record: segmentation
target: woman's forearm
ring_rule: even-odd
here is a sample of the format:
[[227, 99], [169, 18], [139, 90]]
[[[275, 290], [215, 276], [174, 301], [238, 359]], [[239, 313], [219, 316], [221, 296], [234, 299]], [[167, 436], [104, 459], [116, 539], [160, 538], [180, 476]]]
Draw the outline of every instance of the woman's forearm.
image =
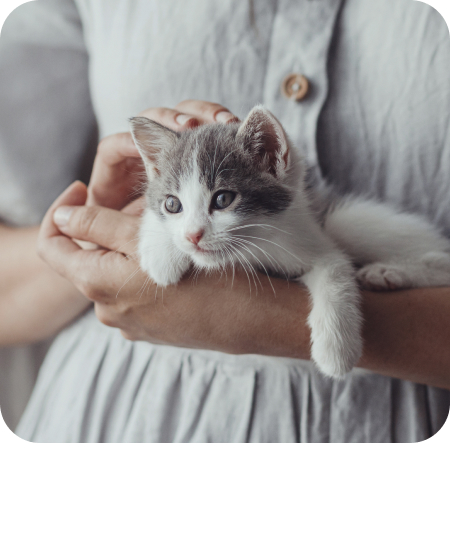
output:
[[360, 366], [378, 373], [429, 385], [450, 389], [450, 288], [425, 288], [391, 292], [364, 292], [364, 314], [365, 322], [364, 335], [365, 347]]
[[[425, 288], [390, 292], [363, 292], [364, 335], [364, 348], [363, 355], [358, 366], [380, 374], [424, 384], [450, 389], [450, 288]], [[309, 309], [307, 292], [304, 288], [293, 285], [288, 289], [280, 286], [277, 290], [278, 298], [268, 305], [269, 315], [255, 315], [253, 323], [254, 332], [248, 333], [247, 345], [257, 353], [295, 357], [309, 360], [310, 336], [306, 321]], [[272, 302], [271, 298], [267, 297], [268, 302]], [[283, 311], [288, 315], [283, 317]], [[262, 335], [257, 337], [258, 332]]]
[[[186, 313], [186, 320], [179, 310], [177, 316], [180, 327], [174, 334], [179, 339], [190, 347], [202, 347], [202, 343], [211, 343], [210, 348], [234, 354], [253, 354], [310, 359], [310, 333], [307, 323], [310, 306], [308, 292], [304, 287], [278, 279], [272, 279], [270, 283], [267, 277], [260, 275], [261, 287], [255, 296], [255, 288], [250, 296], [248, 281], [242, 277], [235, 278], [232, 289], [229, 281], [224, 278], [213, 285], [194, 285], [188, 280], [179, 284], [190, 288], [188, 301], [183, 308]], [[363, 291], [364, 337], [364, 351], [358, 366], [380, 374], [450, 389], [450, 288], [425, 288], [409, 290], [386, 292]], [[158, 323], [165, 336], [174, 324], [170, 311], [172, 304], [168, 295], [166, 300], [167, 309], [158, 311]], [[193, 311], [203, 322], [196, 330], [192, 330], [193, 323], [188, 320]], [[174, 307], [179, 298], [174, 296]], [[191, 333], [197, 340], [190, 341]]]
[[0, 225], [0, 301], [0, 346], [14, 345], [35, 342], [51, 336], [57, 332], [85, 309], [89, 303], [70, 282], [58, 275], [44, 262], [39, 258], [35, 250], [38, 228], [15, 229]]

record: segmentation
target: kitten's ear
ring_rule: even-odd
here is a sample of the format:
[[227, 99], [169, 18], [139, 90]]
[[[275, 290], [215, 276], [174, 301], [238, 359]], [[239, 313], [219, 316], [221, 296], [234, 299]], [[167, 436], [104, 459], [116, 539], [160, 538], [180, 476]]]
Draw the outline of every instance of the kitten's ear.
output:
[[287, 137], [281, 124], [272, 113], [262, 106], [256, 106], [251, 111], [240, 127], [237, 134], [237, 140], [242, 143], [243, 147], [262, 165], [262, 169], [266, 170], [276, 177], [283, 175], [290, 166], [290, 150]]
[[159, 167], [161, 155], [164, 151], [169, 149], [174, 145], [178, 138], [177, 133], [145, 117], [135, 117], [130, 119], [131, 132], [132, 136], [145, 165], [150, 182], [160, 174]]

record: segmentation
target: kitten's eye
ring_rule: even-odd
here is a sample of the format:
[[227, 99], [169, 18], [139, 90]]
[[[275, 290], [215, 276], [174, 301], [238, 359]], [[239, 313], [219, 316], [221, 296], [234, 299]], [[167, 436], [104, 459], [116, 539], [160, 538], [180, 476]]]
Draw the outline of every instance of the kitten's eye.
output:
[[223, 209], [228, 207], [234, 200], [236, 196], [236, 193], [229, 191], [222, 191], [217, 193], [213, 199], [212, 204], [212, 209]]
[[180, 201], [177, 197], [173, 196], [168, 196], [165, 202], [165, 206], [166, 210], [170, 213], [179, 213], [182, 209], [182, 205]]

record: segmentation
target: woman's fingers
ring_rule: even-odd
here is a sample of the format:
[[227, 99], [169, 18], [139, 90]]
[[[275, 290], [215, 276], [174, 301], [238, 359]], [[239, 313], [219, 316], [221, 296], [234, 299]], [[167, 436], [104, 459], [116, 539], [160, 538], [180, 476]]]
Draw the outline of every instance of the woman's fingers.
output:
[[238, 121], [240, 120], [225, 107], [219, 104], [198, 100], [185, 100], [177, 105], [175, 109], [163, 108], [151, 108], [141, 112], [139, 116], [144, 116], [161, 124], [175, 131], [183, 131], [204, 124], [218, 122], [227, 123], [233, 121]]
[[94, 243], [114, 252], [119, 252], [125, 255], [135, 255], [140, 220], [137, 216], [102, 207], [94, 206], [90, 207], [84, 206], [61, 206], [54, 211], [53, 218], [54, 222], [62, 233], [73, 238]]
[[124, 208], [121, 211], [126, 214], [129, 214], [135, 216], [141, 216], [144, 212], [146, 204], [144, 195], [140, 197], [129, 204]]
[[175, 109], [194, 116], [206, 123], [220, 122], [224, 123], [237, 122], [240, 120], [225, 107], [219, 104], [200, 100], [184, 100], [177, 105]]
[[139, 116], [143, 116], [159, 123], [175, 131], [182, 131], [196, 127], [203, 123], [197, 117], [184, 113], [179, 110], [160, 107], [158, 108], [149, 108], [140, 113]]
[[[116, 303], [119, 290], [129, 277], [133, 277], [133, 283], [142, 285], [138, 264], [133, 261], [128, 261], [124, 255], [109, 251], [119, 249], [125, 254], [132, 254], [138, 237], [138, 218], [105, 208], [83, 206], [87, 193], [86, 186], [80, 182], [74, 182], [50, 207], [43, 220], [38, 240], [38, 251], [41, 257], [57, 272], [71, 281], [90, 300], [105, 303]], [[72, 240], [72, 236], [84, 240], [93, 241], [111, 250], [83, 250]], [[122, 292], [122, 296], [131, 289], [129, 284]], [[136, 288], [131, 287], [132, 296], [136, 295]]]
[[67, 205], [74, 206], [81, 206], [85, 204], [87, 193], [87, 188], [82, 182], [77, 181], [72, 184], [56, 199], [47, 212], [41, 224], [38, 241], [40, 245], [44, 239], [45, 242], [49, 239], [61, 237], [67, 239], [60, 231], [53, 221], [54, 212], [59, 208]]
[[101, 140], [98, 147], [88, 191], [87, 206], [98, 205], [116, 209], [120, 209], [130, 202], [140, 178], [144, 171], [144, 166], [131, 134], [127, 132], [111, 135]]
[[139, 153], [131, 135], [130, 132], [125, 132], [119, 133], [107, 137], [101, 140], [98, 146], [97, 154], [101, 157], [104, 162], [110, 166], [114, 166], [120, 163], [127, 158], [131, 157], [138, 158], [140, 157]]
[[71, 239], [64, 235], [58, 228], [53, 219], [54, 213], [58, 208], [67, 205], [82, 205], [86, 202], [87, 191], [86, 186], [82, 183], [77, 181], [67, 188], [54, 202], [47, 212], [41, 224], [37, 245], [38, 254], [43, 259], [56, 271], [61, 275], [66, 276], [66, 266], [63, 260], [65, 255], [81, 250]]

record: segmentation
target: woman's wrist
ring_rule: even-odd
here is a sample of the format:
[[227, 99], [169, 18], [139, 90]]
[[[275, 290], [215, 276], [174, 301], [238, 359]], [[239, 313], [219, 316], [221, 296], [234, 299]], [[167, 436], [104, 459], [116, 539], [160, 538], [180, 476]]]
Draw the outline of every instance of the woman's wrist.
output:
[[0, 269], [0, 346], [25, 344], [45, 339], [55, 334], [88, 306], [89, 302], [71, 283], [53, 272], [49, 266], [39, 258], [36, 252], [36, 244], [39, 228], [10, 228], [0, 224], [0, 253], [3, 259]]
[[[238, 354], [255, 354], [303, 359], [310, 359], [310, 332], [306, 321], [310, 308], [309, 296], [306, 289], [293, 282], [288, 283], [284, 280], [260, 276], [261, 283], [256, 294], [255, 286], [251, 289], [245, 275], [235, 279], [232, 289], [229, 281], [220, 281], [222, 298], [214, 306], [214, 311], [209, 312], [211, 340], [219, 343], [223, 350]], [[219, 307], [222, 300], [223, 306]]]

